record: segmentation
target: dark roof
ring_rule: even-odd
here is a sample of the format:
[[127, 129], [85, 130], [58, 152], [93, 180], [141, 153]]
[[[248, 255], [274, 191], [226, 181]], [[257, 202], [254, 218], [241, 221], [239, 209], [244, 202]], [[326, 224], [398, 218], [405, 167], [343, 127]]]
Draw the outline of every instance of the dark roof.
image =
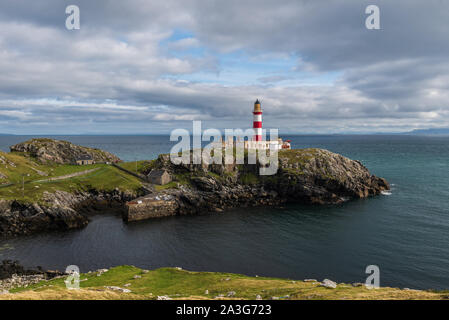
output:
[[168, 172], [166, 170], [162, 169], [153, 169], [148, 175], [148, 177], [152, 178], [153, 177], [157, 177], [161, 176], [166, 173], [168, 174]]
[[76, 161], [83, 160], [93, 160], [92, 156], [88, 155], [82, 155], [77, 157], [76, 156]]
[[256, 104], [260, 104], [259, 100], [257, 99], [255, 103]]

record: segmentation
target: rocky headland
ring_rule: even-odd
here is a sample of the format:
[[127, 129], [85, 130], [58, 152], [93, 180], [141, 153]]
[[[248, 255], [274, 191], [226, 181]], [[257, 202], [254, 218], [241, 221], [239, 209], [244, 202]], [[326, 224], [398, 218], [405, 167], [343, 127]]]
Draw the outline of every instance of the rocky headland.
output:
[[[46, 231], [79, 228], [87, 225], [91, 214], [106, 212], [118, 212], [120, 215], [125, 208], [124, 204], [137, 197], [148, 193], [146, 185], [136, 178], [128, 175], [109, 164], [122, 162], [117, 156], [102, 150], [75, 145], [66, 141], [47, 139], [33, 139], [28, 141], [11, 146], [11, 153], [0, 153], [0, 178], [4, 176], [0, 184], [0, 238]], [[84, 166], [74, 164], [76, 158], [87, 155], [94, 159], [95, 164]]]
[[140, 198], [127, 203], [128, 210], [124, 218], [128, 221], [141, 220], [156, 217], [175, 215], [192, 214], [213, 211], [219, 212], [234, 207], [268, 205], [276, 205], [286, 203], [325, 204], [335, 204], [354, 199], [364, 198], [377, 195], [390, 188], [386, 180], [370, 174], [369, 170], [360, 161], [355, 161], [329, 151], [320, 149], [300, 149], [296, 150], [285, 150], [279, 153], [279, 166], [276, 175], [259, 175], [260, 164], [210, 164], [185, 164], [173, 165], [168, 154], [160, 155], [148, 170], [150, 175], [153, 170], [168, 173], [173, 181], [167, 184], [171, 187], [162, 188]]
[[[126, 222], [166, 216], [218, 212], [237, 207], [276, 205], [287, 203], [322, 204], [335, 204], [350, 200], [374, 196], [390, 188], [387, 181], [371, 174], [361, 162], [321, 149], [284, 150], [279, 153], [279, 167], [276, 174], [267, 176], [259, 175], [260, 164], [173, 164], [167, 154], [160, 155], [156, 160], [148, 161], [135, 173], [125, 164], [114, 164], [119, 158], [104, 151], [74, 145], [68, 142], [46, 139], [34, 139], [11, 147], [12, 154], [1, 153], [0, 173], [9, 178], [0, 189], [0, 236], [5, 237], [52, 230], [63, 230], [83, 227], [88, 223], [90, 214], [114, 210], [120, 213]], [[107, 162], [90, 166], [79, 166], [69, 165], [77, 156], [91, 151], [91, 156], [99, 162]], [[159, 183], [151, 184], [156, 172], [163, 177]], [[22, 185], [25, 171], [28, 181]], [[54, 172], [65, 173], [60, 176]]]

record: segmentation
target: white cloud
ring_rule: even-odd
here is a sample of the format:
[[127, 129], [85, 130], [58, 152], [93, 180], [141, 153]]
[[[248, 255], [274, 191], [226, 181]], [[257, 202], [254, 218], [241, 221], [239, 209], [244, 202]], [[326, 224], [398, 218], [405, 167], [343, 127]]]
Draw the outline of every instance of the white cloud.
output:
[[[252, 101], [257, 97], [262, 99], [266, 118], [272, 124], [292, 131], [331, 132], [365, 130], [394, 131], [426, 126], [449, 126], [449, 56], [448, 29], [443, 27], [449, 17], [449, 4], [439, 1], [379, 1], [382, 31], [369, 31], [364, 28], [364, 9], [369, 1], [270, 1], [266, 0], [234, 1], [177, 1], [151, 2], [140, 0], [104, 3], [80, 0], [73, 2], [81, 8], [81, 31], [70, 32], [64, 28], [64, 5], [58, 1], [46, 0], [36, 3], [3, 0], [0, 7], [0, 122], [19, 130], [41, 130], [46, 125], [59, 125], [63, 128], [98, 128], [113, 131], [119, 121], [123, 128], [139, 131], [135, 124], [152, 123], [155, 128], [163, 128], [193, 119], [204, 119], [218, 126], [230, 124], [247, 126]], [[240, 67], [235, 61], [223, 62], [223, 53], [244, 52], [259, 69], [261, 75], [244, 85], [233, 83], [224, 86], [210, 77], [205, 81], [188, 81], [186, 76], [209, 73], [234, 72], [234, 79], [240, 75], [233, 71]], [[305, 85], [287, 81], [301, 74], [313, 73], [324, 77], [337, 70], [340, 77], [325, 84], [318, 81]], [[278, 72], [264, 71], [264, 60], [291, 58], [298, 62], [296, 67]], [[178, 40], [172, 38], [180, 29], [190, 35]], [[193, 55], [191, 49], [202, 49], [202, 54]], [[98, 126], [109, 121], [110, 128]]]

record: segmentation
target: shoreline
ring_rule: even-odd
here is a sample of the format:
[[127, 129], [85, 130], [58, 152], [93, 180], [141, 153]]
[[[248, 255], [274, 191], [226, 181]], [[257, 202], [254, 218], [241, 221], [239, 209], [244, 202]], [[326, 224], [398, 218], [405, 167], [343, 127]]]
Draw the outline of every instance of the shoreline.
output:
[[[156, 160], [122, 164], [118, 157], [105, 151], [74, 145], [68, 142], [49, 139], [33, 139], [11, 147], [12, 153], [1, 153], [3, 179], [16, 184], [0, 188], [0, 231], [3, 238], [52, 230], [65, 230], [85, 227], [89, 222], [90, 212], [115, 209], [122, 212], [123, 219], [127, 222], [150, 219], [156, 217], [187, 215], [209, 212], [221, 212], [238, 207], [268, 206], [289, 203], [320, 204], [338, 204], [349, 200], [376, 196], [391, 188], [386, 180], [371, 174], [361, 162], [323, 149], [289, 149], [279, 151], [277, 171], [272, 175], [260, 175], [261, 164], [234, 163], [228, 164], [194, 164], [192, 151], [190, 164], [172, 164], [169, 154], [161, 154]], [[82, 166], [73, 164], [73, 154], [92, 154], [91, 158], [101, 162]], [[29, 178], [24, 182], [24, 170]], [[226, 163], [224, 153], [221, 163]]]

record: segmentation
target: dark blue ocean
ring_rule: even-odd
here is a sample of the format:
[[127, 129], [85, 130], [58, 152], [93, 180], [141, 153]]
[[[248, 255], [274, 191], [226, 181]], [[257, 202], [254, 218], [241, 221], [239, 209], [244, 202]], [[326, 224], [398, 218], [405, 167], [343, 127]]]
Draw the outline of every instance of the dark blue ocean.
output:
[[[399, 135], [333, 136], [290, 136], [294, 148], [315, 147], [324, 148], [361, 161], [375, 174], [386, 178], [392, 185], [391, 194], [368, 199], [353, 201], [334, 206], [313, 206], [291, 205], [280, 208], [237, 209], [223, 213], [212, 213], [199, 216], [173, 217], [128, 224], [124, 224], [119, 216], [105, 214], [94, 218], [86, 228], [63, 233], [59, 232], [9, 240], [0, 242], [0, 259], [17, 259], [29, 267], [40, 265], [46, 268], [63, 270], [67, 265], [76, 264], [84, 271], [124, 264], [128, 264], [151, 269], [166, 266], [177, 266], [192, 270], [221, 271], [299, 279], [310, 278], [322, 279], [327, 278], [340, 282], [364, 282], [366, 265], [379, 265], [381, 286], [449, 289], [449, 137], [413, 136]], [[100, 148], [116, 154], [124, 160], [153, 159], [160, 153], [169, 151], [171, 144], [167, 136], [52, 136], [82, 145]], [[8, 146], [31, 138], [24, 136], [0, 136], [0, 149], [8, 152]]]

